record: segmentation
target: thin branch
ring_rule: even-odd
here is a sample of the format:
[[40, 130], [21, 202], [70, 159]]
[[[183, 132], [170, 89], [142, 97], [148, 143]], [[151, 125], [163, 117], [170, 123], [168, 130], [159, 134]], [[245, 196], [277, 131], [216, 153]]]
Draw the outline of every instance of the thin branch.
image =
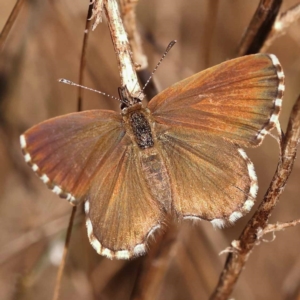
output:
[[52, 300], [57, 300], [59, 299], [61, 284], [62, 278], [67, 256], [70, 242], [72, 231], [74, 220], [77, 208], [77, 206], [73, 206], [72, 211], [69, 222], [67, 233], [65, 241], [65, 245], [63, 254], [59, 268], [57, 275], [54, 293]]
[[221, 274], [216, 288], [210, 299], [213, 300], [227, 299], [234, 287], [254, 246], [259, 239], [259, 235], [258, 233], [266, 228], [269, 217], [285, 187], [293, 166], [300, 137], [300, 96], [299, 96], [293, 108], [290, 118], [286, 134], [283, 138], [282, 145], [282, 156], [279, 161], [276, 171], [268, 190], [262, 202], [257, 210], [246, 226], [238, 240], [236, 250], [228, 255], [224, 268]]
[[290, 26], [300, 19], [300, 4], [297, 4], [285, 12], [280, 15], [276, 20], [272, 30], [269, 35], [264, 45], [261, 50], [261, 52], [266, 52], [266, 51], [274, 42], [277, 39], [285, 34]]
[[240, 43], [238, 51], [238, 55], [240, 56], [249, 54], [253, 54], [259, 52], [264, 43], [272, 28], [279, 11], [280, 7], [282, 3], [282, 0], [261, 0], [257, 9]]
[[[91, 19], [94, 8], [94, 2], [90, 4], [88, 10], [85, 27], [83, 41], [82, 47], [80, 64], [79, 75], [79, 85], [84, 85], [84, 72], [86, 64], [86, 52], [91, 25]], [[80, 111], [82, 110], [82, 88], [78, 87], [78, 105], [77, 110]]]
[[118, 5], [116, 0], [104, 0], [104, 10], [107, 18], [111, 36], [115, 51], [118, 63], [121, 80], [121, 86], [127, 86], [128, 89], [131, 96], [137, 96], [140, 92], [140, 88], [137, 77], [134, 64], [131, 55], [131, 51], [127, 36], [120, 15]]
[[24, 0], [18, 0], [15, 5], [0, 35], [0, 51], [3, 49], [5, 42], [11, 29], [14, 24], [17, 17], [20, 11], [23, 4], [24, 4]]

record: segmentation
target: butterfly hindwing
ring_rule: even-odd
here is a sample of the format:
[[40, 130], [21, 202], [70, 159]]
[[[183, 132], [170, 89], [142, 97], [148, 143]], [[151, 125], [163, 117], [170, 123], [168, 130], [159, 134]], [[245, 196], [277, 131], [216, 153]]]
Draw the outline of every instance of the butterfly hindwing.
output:
[[232, 223], [250, 210], [254, 203], [257, 190], [257, 182], [255, 172], [252, 163], [243, 151], [236, 145], [226, 140], [216, 136], [210, 136], [205, 132], [174, 126], [157, 125], [157, 138], [163, 158], [167, 166], [171, 183], [172, 193], [172, 203], [173, 207], [179, 216], [185, 218], [195, 219], [199, 218], [211, 221], [214, 225], [223, 226], [227, 223]]
[[163, 124], [181, 126], [200, 130], [216, 136], [226, 138], [240, 145], [249, 146], [256, 146], [260, 144], [267, 132], [275, 126], [280, 110], [284, 87], [284, 76], [278, 60], [275, 55], [257, 54], [242, 57], [227, 61], [185, 79], [164, 90], [151, 100], [148, 106], [152, 112], [157, 122]]
[[121, 125], [122, 117], [114, 111], [93, 110], [76, 113], [73, 113], [47, 120], [27, 130], [20, 138], [22, 150], [26, 161], [43, 181], [52, 191], [71, 202], [73, 204], [77, 204], [85, 196], [94, 176], [103, 163], [108, 159], [112, 150], [116, 148], [124, 137], [125, 132]]
[[123, 128], [121, 115], [111, 111], [95, 110], [69, 114], [64, 116], [51, 119], [34, 126], [21, 136], [21, 145], [26, 161], [44, 182], [57, 194], [75, 204], [81, 200], [85, 201], [86, 222], [89, 238], [92, 245], [98, 253], [111, 258], [115, 257], [125, 259], [143, 254], [146, 250], [147, 237], [155, 230], [159, 228], [163, 220], [161, 205], [154, 199], [150, 192], [143, 175], [137, 152], [130, 139]]
[[155, 230], [159, 228], [164, 218], [163, 211], [160, 204], [152, 196], [143, 174], [139, 160], [138, 149], [132, 145], [125, 145], [112, 151], [110, 158], [103, 166], [101, 170], [94, 179], [85, 204], [85, 208], [87, 217], [87, 223], [88, 235], [91, 243], [97, 252], [110, 258], [118, 258], [126, 259], [144, 254], [148, 237]]

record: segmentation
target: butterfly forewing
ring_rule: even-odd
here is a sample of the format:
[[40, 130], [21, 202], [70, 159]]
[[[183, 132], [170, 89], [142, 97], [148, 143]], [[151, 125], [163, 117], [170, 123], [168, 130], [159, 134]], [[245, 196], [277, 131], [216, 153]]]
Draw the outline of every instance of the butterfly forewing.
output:
[[157, 122], [168, 125], [175, 125], [197, 129], [210, 134], [229, 139], [241, 145], [250, 146], [258, 146], [269, 129], [273, 128], [279, 114], [284, 87], [284, 76], [277, 58], [273, 55], [257, 54], [230, 60], [194, 75], [166, 89], [150, 101], [149, 106]]
[[226, 140], [216, 136], [210, 136], [206, 133], [191, 129], [187, 130], [184, 128], [175, 126], [169, 127], [162, 125], [157, 125], [158, 143], [162, 150], [162, 154], [168, 170], [171, 183], [173, 200], [172, 204], [178, 215], [187, 218], [199, 218], [211, 221], [218, 226], [223, 226], [227, 223], [232, 223], [250, 210], [254, 203], [257, 190], [257, 185], [256, 176], [252, 164], [243, 151], [236, 145]]
[[124, 138], [125, 132], [121, 125], [121, 116], [115, 112], [109, 111], [94, 110], [70, 114], [45, 121], [27, 130], [21, 137], [21, 147], [27, 162], [49, 188], [62, 197], [68, 199], [71, 203], [76, 204], [85, 196], [94, 176], [108, 158], [113, 149], [118, 148], [121, 141]]
[[89, 238], [91, 243], [98, 253], [106, 256], [110, 258], [129, 258], [135, 256], [142, 255], [146, 250], [146, 241], [148, 237], [154, 230], [159, 228], [164, 216], [159, 202], [155, 200], [151, 194], [144, 177], [139, 160], [138, 149], [132, 145], [124, 147], [120, 147], [111, 152], [110, 160], [105, 163], [100, 171], [95, 178], [88, 194], [87, 201], [85, 205], [87, 217], [87, 225]]

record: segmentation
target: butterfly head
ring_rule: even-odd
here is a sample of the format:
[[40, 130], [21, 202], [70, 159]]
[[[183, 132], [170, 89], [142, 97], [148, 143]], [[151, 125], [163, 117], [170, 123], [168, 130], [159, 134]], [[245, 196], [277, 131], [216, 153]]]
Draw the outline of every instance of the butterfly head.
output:
[[122, 111], [122, 113], [124, 109], [132, 107], [136, 105], [137, 104], [141, 104], [141, 99], [136, 97], [132, 97], [129, 92], [127, 87], [126, 85], [122, 87], [119, 87], [118, 90], [121, 103], [121, 107]]

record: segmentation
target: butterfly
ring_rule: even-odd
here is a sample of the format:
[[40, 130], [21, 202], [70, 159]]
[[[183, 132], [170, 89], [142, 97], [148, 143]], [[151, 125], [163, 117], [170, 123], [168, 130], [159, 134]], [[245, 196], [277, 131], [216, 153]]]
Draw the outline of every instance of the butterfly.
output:
[[108, 110], [94, 110], [72, 113], [47, 120], [27, 130], [20, 138], [21, 147], [26, 161], [32, 169], [51, 190], [74, 205], [84, 201], [87, 232], [91, 244], [98, 253], [109, 258], [126, 259], [142, 255], [146, 252], [149, 238], [155, 231], [164, 226], [166, 218], [171, 215], [178, 219], [207, 220], [217, 227], [222, 227], [237, 220], [248, 212], [254, 204], [258, 187], [254, 166], [241, 147], [255, 147], [261, 144], [265, 136], [277, 123], [282, 103], [284, 88], [284, 74], [276, 56], [271, 54], [256, 54], [230, 60], [196, 74], [169, 87], [154, 97], [149, 103], [147, 107], [143, 107], [139, 98], [131, 97], [126, 87], [119, 88], [122, 105], [122, 114]]

